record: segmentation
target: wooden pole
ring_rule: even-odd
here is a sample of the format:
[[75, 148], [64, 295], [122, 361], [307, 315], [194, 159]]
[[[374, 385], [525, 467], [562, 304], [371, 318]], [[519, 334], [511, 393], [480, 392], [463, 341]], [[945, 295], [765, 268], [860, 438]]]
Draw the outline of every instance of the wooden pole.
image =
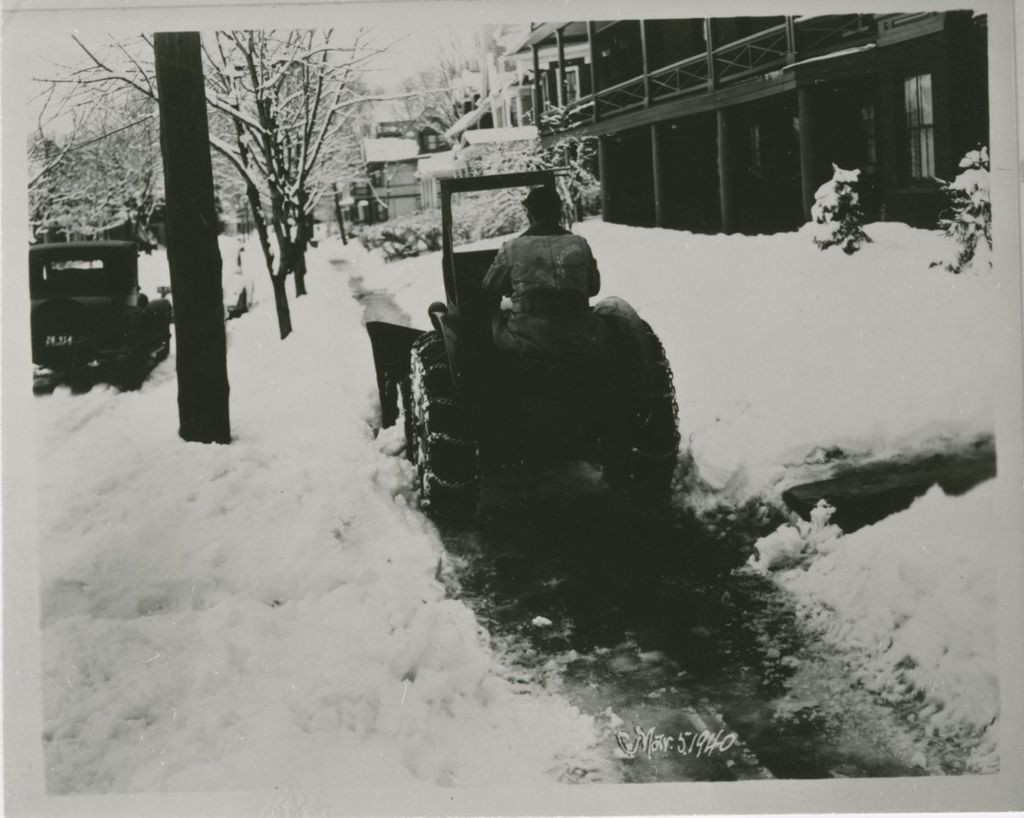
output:
[[665, 212], [667, 204], [668, 187], [661, 164], [662, 152], [662, 143], [660, 127], [657, 123], [651, 123], [650, 128], [650, 139], [652, 160], [651, 165], [653, 180], [654, 204], [654, 219], [656, 227], [665, 227]]
[[601, 210], [602, 220], [607, 222], [612, 220], [610, 187], [611, 177], [610, 158], [608, 154], [608, 136], [600, 136], [598, 140], [598, 171], [601, 195]]
[[562, 28], [556, 28], [555, 30], [557, 49], [558, 69], [557, 73], [558, 85], [558, 105], [563, 108], [568, 104], [566, 80], [564, 39]]
[[590, 61], [591, 96], [593, 101], [592, 116], [592, 121], [596, 123], [599, 117], [597, 96], [598, 92], [597, 81], [598, 81], [597, 62], [597, 54], [595, 46], [595, 39], [596, 35], [595, 26], [593, 21], [587, 21], [587, 36]]
[[648, 48], [647, 43], [647, 29], [646, 20], [639, 21], [641, 59], [644, 93], [644, 107], [649, 107], [651, 103], [651, 89], [649, 73]]
[[222, 263], [217, 240], [217, 228], [200, 37], [198, 32], [157, 33], [154, 38], [155, 68], [159, 98], [161, 143], [164, 171], [168, 255], [174, 310], [179, 419], [179, 434], [185, 441], [231, 443], [222, 282]]
[[802, 86], [797, 89], [798, 107], [798, 125], [803, 216], [805, 220], [810, 220], [816, 190], [825, 179], [816, 178], [817, 164], [817, 149], [815, 137], [816, 125], [814, 118], [814, 109], [810, 87]]
[[731, 233], [736, 231], [735, 172], [733, 166], [733, 112], [726, 108], [718, 108], [717, 113], [718, 157], [719, 187], [721, 215], [721, 233]]
[[533, 102], [534, 123], [535, 127], [540, 128], [543, 105], [541, 93], [539, 55], [539, 48], [537, 44], [532, 44], [532, 51], [533, 75]]

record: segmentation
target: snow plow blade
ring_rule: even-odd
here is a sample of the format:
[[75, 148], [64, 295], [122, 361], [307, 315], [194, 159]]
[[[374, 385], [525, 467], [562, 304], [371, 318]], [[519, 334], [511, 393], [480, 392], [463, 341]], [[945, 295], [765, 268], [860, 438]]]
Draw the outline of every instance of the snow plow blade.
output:
[[370, 338], [380, 399], [381, 419], [381, 428], [387, 428], [395, 423], [399, 415], [398, 401], [400, 388], [403, 379], [408, 378], [410, 370], [410, 357], [412, 344], [425, 332], [404, 326], [377, 321], [366, 322], [366, 327]]

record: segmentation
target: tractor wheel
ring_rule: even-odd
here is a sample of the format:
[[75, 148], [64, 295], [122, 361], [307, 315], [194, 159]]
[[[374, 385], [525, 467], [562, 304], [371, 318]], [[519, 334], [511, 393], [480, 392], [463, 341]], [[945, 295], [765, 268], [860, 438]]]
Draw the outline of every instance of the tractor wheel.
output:
[[652, 352], [653, 361], [645, 378], [629, 401], [627, 409], [619, 415], [618, 428], [610, 435], [605, 448], [605, 474], [611, 486], [657, 498], [666, 495], [670, 489], [678, 454], [679, 437], [678, 426], [678, 412], [671, 368], [661, 342], [648, 324], [642, 322], [644, 342]]
[[475, 515], [479, 493], [478, 444], [473, 416], [456, 393], [442, 335], [435, 330], [422, 335], [412, 346], [407, 421], [407, 445], [416, 466], [423, 505], [431, 515], [466, 518]]

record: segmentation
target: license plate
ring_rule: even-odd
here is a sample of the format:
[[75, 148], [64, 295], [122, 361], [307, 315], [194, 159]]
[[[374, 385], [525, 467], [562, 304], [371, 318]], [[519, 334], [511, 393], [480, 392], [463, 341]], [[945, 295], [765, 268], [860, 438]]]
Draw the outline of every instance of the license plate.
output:
[[46, 335], [45, 344], [48, 347], [66, 347], [74, 345], [74, 336], [70, 335]]

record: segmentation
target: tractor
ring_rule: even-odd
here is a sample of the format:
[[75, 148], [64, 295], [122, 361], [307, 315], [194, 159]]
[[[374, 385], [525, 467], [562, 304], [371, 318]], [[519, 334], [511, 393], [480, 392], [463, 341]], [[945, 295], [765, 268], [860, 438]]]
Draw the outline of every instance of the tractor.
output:
[[585, 358], [513, 355], [498, 348], [492, 340], [491, 321], [501, 299], [482, 290], [483, 279], [497, 253], [497, 249], [454, 251], [452, 196], [501, 188], [556, 187], [556, 171], [545, 170], [441, 180], [442, 262], [445, 302], [435, 302], [427, 309], [433, 330], [424, 331], [382, 322], [368, 322], [380, 396], [382, 428], [403, 420], [407, 457], [415, 464], [422, 506], [433, 516], [468, 518], [477, 513], [482, 479], [498, 470], [525, 463], [583, 460], [599, 465], [611, 487], [654, 497], [668, 495], [676, 461], [679, 440], [677, 410], [671, 370], [661, 343], [651, 327], [621, 298], [603, 298], [590, 309], [606, 323], [608, 343]]

